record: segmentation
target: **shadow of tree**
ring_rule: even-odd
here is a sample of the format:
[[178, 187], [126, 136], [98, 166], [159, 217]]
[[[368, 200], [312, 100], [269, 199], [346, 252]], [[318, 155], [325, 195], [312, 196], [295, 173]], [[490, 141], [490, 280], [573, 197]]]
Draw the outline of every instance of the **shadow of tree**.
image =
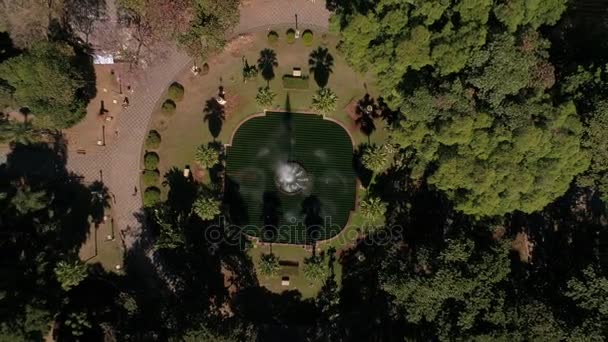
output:
[[189, 178], [184, 177], [183, 172], [174, 166], [164, 175], [165, 181], [163, 182], [163, 186], [168, 186], [169, 190], [167, 198], [167, 204], [172, 208], [182, 213], [190, 212], [197, 195], [197, 185]]
[[204, 121], [208, 123], [208, 127], [210, 132], [214, 139], [218, 137], [222, 129], [223, 124], [225, 120], [225, 111], [224, 106], [218, 103], [215, 98], [212, 98], [208, 100], [207, 99], [205, 107], [203, 111], [204, 115]]
[[267, 85], [275, 77], [274, 68], [278, 66], [278, 62], [276, 54], [274, 50], [266, 48], [260, 52], [260, 56], [257, 61], [258, 67], [263, 77], [267, 81]]
[[334, 60], [333, 56], [329, 52], [327, 48], [319, 47], [312, 51], [309, 57], [309, 69], [311, 73], [313, 73], [315, 81], [320, 88], [324, 88], [327, 84], [329, 79], [330, 74], [333, 72]]

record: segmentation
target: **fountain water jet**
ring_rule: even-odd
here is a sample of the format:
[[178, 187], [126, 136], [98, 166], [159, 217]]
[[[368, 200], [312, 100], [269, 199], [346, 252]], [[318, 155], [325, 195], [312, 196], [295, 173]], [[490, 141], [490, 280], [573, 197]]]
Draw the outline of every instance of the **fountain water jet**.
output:
[[300, 193], [306, 190], [310, 187], [311, 181], [305, 169], [298, 162], [284, 162], [286, 163], [281, 163], [277, 166], [275, 174], [275, 184], [283, 193], [291, 195]]

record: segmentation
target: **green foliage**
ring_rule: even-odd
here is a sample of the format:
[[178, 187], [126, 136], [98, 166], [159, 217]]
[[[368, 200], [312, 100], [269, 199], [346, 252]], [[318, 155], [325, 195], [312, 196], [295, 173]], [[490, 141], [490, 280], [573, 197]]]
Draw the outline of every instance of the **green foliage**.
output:
[[577, 306], [583, 309], [594, 313], [605, 318], [608, 318], [608, 278], [604, 276], [591, 266], [584, 269], [581, 279], [574, 278], [567, 282], [568, 289], [565, 294], [575, 302]]
[[88, 276], [87, 265], [86, 265], [78, 261], [73, 262], [61, 261], [55, 266], [54, 272], [57, 279], [61, 285], [64, 291], [68, 291], [79, 284]]
[[147, 135], [145, 143], [145, 147], [148, 149], [158, 149], [160, 145], [161, 141], [161, 136], [159, 132], [155, 130], [150, 130]]
[[25, 215], [39, 211], [46, 208], [50, 203], [50, 198], [44, 190], [38, 191], [32, 191], [28, 186], [24, 186], [17, 189], [17, 191], [11, 199], [11, 203], [15, 208], [20, 215]]
[[92, 328], [92, 324], [90, 322], [86, 313], [84, 312], [70, 312], [64, 322], [65, 327], [70, 331], [71, 335], [77, 338], [84, 335], [84, 334], [88, 329]]
[[200, 165], [205, 168], [211, 168], [219, 163], [219, 153], [216, 148], [210, 146], [204, 145], [200, 145], [197, 149], [195, 153], [195, 161]]
[[85, 85], [85, 81], [79, 67], [76, 63], [76, 57], [73, 50], [69, 45], [61, 43], [40, 42], [33, 45], [27, 52], [7, 60], [0, 64], [0, 79], [5, 80], [10, 87], [15, 102], [20, 106], [29, 108], [33, 114], [47, 120], [55, 127], [64, 128], [74, 124], [84, 116], [86, 103], [82, 99], [81, 91]]
[[305, 259], [303, 264], [303, 268], [302, 270], [305, 278], [311, 281], [323, 280], [327, 278], [330, 272], [329, 265], [328, 261], [324, 258], [319, 256], [314, 256]]
[[332, 90], [328, 88], [320, 88], [317, 92], [313, 97], [312, 102], [312, 108], [324, 114], [328, 114], [335, 111], [338, 98], [336, 94]]
[[242, 74], [243, 72], [243, 78], [244, 82], [248, 82], [247, 81], [255, 78], [258, 74], [258, 70], [256, 66], [254, 65], [249, 65], [247, 60], [245, 58], [244, 60], [244, 64]]
[[143, 203], [144, 207], [151, 207], [159, 203], [161, 199], [160, 197], [161, 193], [159, 188], [155, 187], [149, 187], [144, 190], [143, 199]]
[[567, 0], [551, 0], [535, 1], [519, 0], [509, 1], [501, 0], [495, 5], [494, 12], [497, 18], [507, 27], [510, 32], [515, 32], [517, 28], [526, 25], [536, 29], [543, 25], [553, 25], [559, 20], [562, 14], [566, 9]]
[[146, 170], [156, 170], [158, 167], [159, 161], [159, 157], [157, 153], [155, 152], [147, 152], [144, 156], [144, 166]]
[[291, 28], [286, 31], [286, 40], [288, 44], [293, 44], [295, 41], [295, 30]]
[[313, 32], [310, 30], [305, 30], [302, 35], [302, 40], [305, 46], [311, 46], [313, 42], [313, 37], [314, 39]]
[[181, 248], [184, 246], [186, 240], [183, 229], [188, 216], [181, 214], [175, 215], [169, 207], [165, 205], [161, 205], [153, 210], [155, 224], [156, 223], [159, 227], [159, 235], [155, 244], [155, 249], [164, 249], [171, 250]]
[[168, 95], [169, 99], [174, 100], [172, 101], [178, 102], [182, 100], [184, 96], [184, 87], [180, 84], [176, 82], [173, 82], [168, 89]]
[[386, 213], [387, 209], [387, 204], [377, 197], [368, 196], [367, 198], [361, 201], [359, 210], [368, 223], [377, 223], [382, 221]]
[[176, 103], [172, 100], [171, 99], [167, 99], [162, 105], [161, 107], [161, 111], [164, 115], [168, 116], [172, 116], [175, 112], [176, 108]]
[[361, 159], [362, 164], [368, 169], [374, 172], [380, 172], [384, 170], [389, 166], [390, 162], [387, 149], [383, 146], [371, 145], [364, 149]]
[[235, 25], [239, 22], [239, 0], [214, 1], [212, 0], [194, 0], [192, 3], [192, 18], [189, 23], [188, 28], [183, 32], [177, 34], [177, 43], [183, 48], [193, 57], [203, 58], [216, 51], [219, 51], [225, 44], [226, 32], [230, 32]]
[[273, 254], [262, 254], [258, 263], [258, 270], [262, 276], [270, 277], [274, 277], [278, 275], [280, 270], [279, 258]]
[[221, 202], [215, 198], [209, 197], [200, 197], [194, 202], [193, 207], [193, 212], [200, 218], [204, 221], [212, 220], [221, 213], [221, 208], [220, 210]]
[[142, 181], [145, 187], [157, 186], [159, 184], [160, 174], [158, 170], [145, 170], [142, 174]]
[[259, 87], [256, 96], [256, 102], [259, 106], [264, 107], [271, 107], [274, 100], [276, 96], [276, 94], [270, 90], [271, 89], [267, 86], [268, 87]]
[[[506, 283], [510, 270], [510, 262], [508, 254], [508, 244], [493, 245], [483, 249], [476, 247], [474, 241], [464, 238], [459, 238], [446, 241], [447, 245], [440, 251], [436, 257], [426, 258], [419, 257], [415, 264], [408, 266], [408, 270], [397, 273], [386, 274], [383, 281], [385, 290], [395, 298], [397, 304], [404, 310], [407, 321], [414, 324], [427, 324], [441, 340], [447, 341], [454, 336], [466, 336], [472, 329], [481, 325], [498, 328], [504, 324], [504, 293], [501, 287]], [[420, 250], [419, 255], [429, 254]]]
[[[348, 6], [336, 12], [336, 18], [331, 21], [340, 28], [342, 38], [339, 48], [345, 55], [349, 63], [361, 71], [371, 71], [378, 75], [378, 81], [381, 92], [387, 95], [385, 99], [395, 108], [400, 106], [403, 92], [400, 86], [405, 76], [426, 67], [437, 75], [445, 76], [462, 71], [486, 43], [490, 32], [500, 32], [507, 29], [511, 32], [528, 28], [536, 29], [542, 25], [555, 23], [565, 9], [566, 0], [536, 1], [517, 0], [513, 1], [471, 0], [456, 1], [452, 2], [439, 0], [417, 0], [396, 2], [391, 0], [379, 0], [368, 6]], [[517, 63], [518, 59], [509, 61], [509, 64]], [[500, 26], [499, 22], [503, 22], [507, 27]]]
[[270, 31], [267, 35], [268, 42], [273, 45], [277, 43], [279, 38], [279, 36], [277, 32], [275, 31]]
[[283, 83], [283, 87], [286, 89], [308, 89], [309, 87], [309, 78], [306, 76], [299, 77], [295, 77], [291, 75], [284, 75], [282, 78]]

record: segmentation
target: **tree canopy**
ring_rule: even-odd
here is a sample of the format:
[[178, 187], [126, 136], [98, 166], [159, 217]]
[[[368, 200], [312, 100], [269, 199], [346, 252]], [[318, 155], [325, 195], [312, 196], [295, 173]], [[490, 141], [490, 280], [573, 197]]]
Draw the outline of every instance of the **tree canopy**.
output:
[[40, 42], [33, 45], [29, 50], [18, 56], [11, 58], [0, 64], [0, 78], [6, 81], [12, 92], [16, 103], [22, 107], [26, 107], [37, 117], [47, 120], [52, 127], [63, 128], [75, 123], [84, 116], [86, 103], [82, 93], [85, 82], [77, 64], [74, 49], [67, 44], [59, 43]]

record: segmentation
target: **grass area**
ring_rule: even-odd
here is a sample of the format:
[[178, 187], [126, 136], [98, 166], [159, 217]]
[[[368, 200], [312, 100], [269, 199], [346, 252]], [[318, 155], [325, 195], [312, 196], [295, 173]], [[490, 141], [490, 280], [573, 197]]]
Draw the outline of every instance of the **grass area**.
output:
[[[232, 217], [236, 224], [244, 226], [247, 233], [259, 237], [265, 224], [278, 227], [278, 242], [302, 244], [308, 240], [308, 233], [314, 230], [320, 240], [325, 240], [339, 233], [348, 220], [350, 213], [354, 208], [356, 191], [356, 176], [352, 166], [352, 143], [346, 131], [336, 123], [324, 119], [319, 115], [268, 112], [266, 116], [253, 118], [246, 122], [236, 131], [232, 145], [227, 150], [226, 184], [225, 197]], [[303, 166], [306, 171], [309, 185], [302, 193], [287, 195], [277, 189], [274, 181], [278, 166], [287, 161], [294, 161]]]
[[80, 249], [79, 254], [80, 258], [84, 261], [91, 264], [99, 263], [107, 272], [116, 272], [116, 265], [123, 266], [123, 251], [121, 246], [120, 238], [116, 229], [113, 225], [114, 223], [110, 212], [106, 212], [107, 219], [96, 228], [92, 223], [87, 239]]
[[[294, 262], [298, 263], [299, 267], [281, 266], [281, 270], [278, 276], [274, 277], [268, 277], [257, 274], [260, 285], [265, 287], [274, 292], [279, 293], [290, 290], [299, 290], [303, 298], [308, 298], [315, 297], [323, 284], [322, 280], [310, 282], [303, 276], [302, 267], [305, 259], [311, 256], [311, 252], [306, 250], [302, 246], [276, 245], [272, 245], [272, 253], [278, 256], [282, 262]], [[266, 254], [270, 252], [270, 246], [259, 246], [255, 248], [251, 248], [248, 252], [257, 268], [258, 263], [262, 254]], [[342, 270], [340, 263], [336, 261], [334, 264], [334, 273], [336, 282], [340, 285]], [[290, 286], [281, 286], [281, 278], [284, 276], [290, 276]]]

